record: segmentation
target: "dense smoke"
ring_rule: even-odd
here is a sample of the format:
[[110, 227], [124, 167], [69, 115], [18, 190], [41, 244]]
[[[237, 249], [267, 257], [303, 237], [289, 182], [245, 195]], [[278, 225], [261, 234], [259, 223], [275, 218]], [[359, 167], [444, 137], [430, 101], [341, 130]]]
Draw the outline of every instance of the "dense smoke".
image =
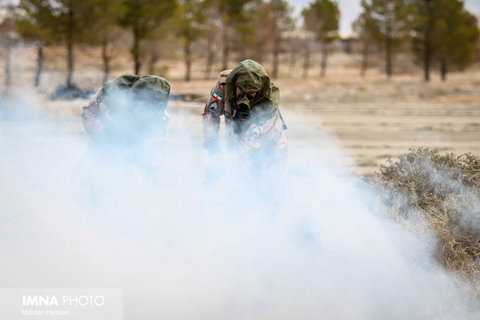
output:
[[[478, 313], [471, 307], [469, 288], [435, 262], [434, 256], [435, 242], [429, 233], [420, 238], [392, 221], [376, 207], [374, 194], [336, 166], [332, 159], [346, 156], [332, 143], [319, 150], [309, 145], [290, 140], [288, 176], [274, 185], [246, 172], [244, 164], [236, 155], [225, 155], [212, 164], [201, 144], [200, 107], [193, 113], [169, 103], [170, 120], [163, 138], [163, 159], [159, 171], [145, 173], [135, 162], [109, 154], [100, 160], [89, 153], [87, 136], [78, 130], [80, 117], [43, 115], [37, 102], [23, 93], [21, 98], [10, 98], [0, 103], [0, 248], [1, 287], [52, 288], [124, 288], [125, 319], [461, 319], [478, 318]], [[286, 122], [294, 122], [295, 113], [285, 111]], [[212, 171], [218, 173], [218, 179], [207, 178]]]

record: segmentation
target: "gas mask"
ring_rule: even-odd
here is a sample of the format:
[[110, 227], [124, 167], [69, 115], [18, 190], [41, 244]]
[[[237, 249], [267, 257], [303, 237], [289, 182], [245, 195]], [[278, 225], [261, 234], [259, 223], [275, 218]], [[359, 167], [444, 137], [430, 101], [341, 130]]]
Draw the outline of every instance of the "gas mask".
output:
[[238, 120], [247, 120], [250, 115], [250, 111], [253, 106], [253, 102], [258, 98], [259, 89], [244, 89], [239, 85], [237, 85], [236, 88], [235, 100], [236, 108], [235, 107], [232, 115], [233, 119]]

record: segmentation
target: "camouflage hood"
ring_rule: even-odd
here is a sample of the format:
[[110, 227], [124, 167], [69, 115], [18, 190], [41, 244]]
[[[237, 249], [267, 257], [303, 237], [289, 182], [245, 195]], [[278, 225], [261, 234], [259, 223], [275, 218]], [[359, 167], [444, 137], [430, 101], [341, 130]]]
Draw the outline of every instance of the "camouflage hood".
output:
[[237, 85], [246, 91], [255, 90], [259, 90], [257, 95], [250, 105], [250, 110], [252, 115], [257, 118], [266, 119], [271, 118], [276, 112], [278, 108], [279, 98], [279, 90], [277, 86], [270, 81], [270, 78], [263, 67], [258, 63], [252, 60], [244, 60], [233, 69], [227, 78], [225, 91], [227, 103], [230, 105], [233, 110], [237, 109], [236, 96], [236, 89]]
[[145, 102], [151, 104], [158, 105], [161, 109], [165, 109], [167, 104], [170, 92], [170, 85], [166, 79], [153, 75], [139, 76], [127, 73], [113, 80], [106, 82], [104, 86], [104, 100], [107, 106], [113, 104], [117, 101], [119, 96], [137, 101]]

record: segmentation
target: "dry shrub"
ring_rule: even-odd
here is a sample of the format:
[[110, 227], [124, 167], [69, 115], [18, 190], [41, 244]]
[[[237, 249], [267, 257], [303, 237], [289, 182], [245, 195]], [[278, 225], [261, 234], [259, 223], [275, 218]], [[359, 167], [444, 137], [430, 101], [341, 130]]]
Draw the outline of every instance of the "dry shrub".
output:
[[397, 161], [389, 163], [381, 167], [380, 172], [376, 173], [372, 181], [388, 190], [379, 194], [394, 219], [419, 232], [432, 230], [438, 242], [437, 256], [441, 263], [466, 279], [480, 292], [480, 159], [471, 154], [464, 154], [459, 156], [452, 154], [439, 154], [438, 150], [433, 150], [426, 148], [421, 148], [409, 153], [401, 155]]

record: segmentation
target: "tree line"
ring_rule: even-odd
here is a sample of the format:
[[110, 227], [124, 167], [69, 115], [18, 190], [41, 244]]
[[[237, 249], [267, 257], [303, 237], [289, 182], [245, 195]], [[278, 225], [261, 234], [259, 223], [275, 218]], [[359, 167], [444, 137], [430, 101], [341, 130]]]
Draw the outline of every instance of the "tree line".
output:
[[361, 4], [363, 11], [354, 23], [353, 26], [363, 44], [363, 51], [362, 73], [365, 74], [368, 63], [369, 46], [374, 45], [384, 51], [386, 76], [391, 77], [394, 52], [407, 43], [419, 63], [423, 66], [424, 80], [429, 82], [431, 66], [435, 63], [439, 65], [442, 80], [446, 79], [447, 71], [451, 68], [464, 69], [472, 63], [473, 57], [479, 39], [478, 18], [466, 10], [463, 0], [362, 0]]
[[[310, 58], [315, 48], [321, 48], [320, 76], [325, 76], [328, 62], [328, 55], [332, 42], [340, 39], [339, 26], [341, 12], [336, 0], [312, 0], [301, 12], [301, 17], [295, 17], [292, 5], [286, 0], [74, 0], [20, 0], [9, 4], [7, 0], [3, 0], [0, 16], [0, 43], [4, 49], [6, 84], [10, 83], [10, 50], [15, 41], [31, 42], [37, 49], [37, 63], [35, 85], [39, 85], [44, 59], [43, 48], [60, 44], [66, 48], [67, 69], [66, 86], [72, 86], [75, 67], [75, 48], [81, 44], [101, 48], [104, 81], [109, 78], [111, 63], [119, 49], [128, 47], [132, 61], [132, 71], [136, 74], [152, 72], [162, 53], [168, 51], [183, 58], [185, 65], [185, 80], [189, 82], [195, 54], [204, 57], [204, 76], [207, 80], [211, 75], [214, 62], [221, 61], [222, 69], [227, 69], [234, 54], [236, 59], [251, 58], [261, 63], [269, 57], [271, 74], [274, 79], [279, 75], [280, 54], [288, 52], [291, 56], [291, 66], [303, 54], [303, 77], [307, 77], [311, 65]], [[413, 53], [417, 63], [422, 66], [425, 81], [429, 81], [431, 69], [438, 66], [442, 79], [446, 79], [447, 71], [454, 69], [463, 70], [471, 64], [478, 45], [479, 31], [477, 18], [466, 10], [462, 0], [361, 0], [362, 11], [352, 26], [356, 37], [347, 40], [357, 42], [361, 47], [361, 75], [365, 75], [373, 52], [382, 52], [387, 77], [392, 77], [393, 71], [394, 55], [401, 50], [407, 50]]]

